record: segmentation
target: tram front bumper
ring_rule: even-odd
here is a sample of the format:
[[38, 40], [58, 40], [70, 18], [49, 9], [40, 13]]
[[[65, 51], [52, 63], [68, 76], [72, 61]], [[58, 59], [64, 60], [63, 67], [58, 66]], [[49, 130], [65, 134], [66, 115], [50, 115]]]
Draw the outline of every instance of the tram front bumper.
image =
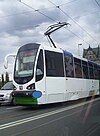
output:
[[38, 103], [37, 98], [34, 98], [32, 95], [34, 91], [13, 91], [12, 93], [12, 97], [14, 97], [16, 104], [21, 105], [37, 105]]

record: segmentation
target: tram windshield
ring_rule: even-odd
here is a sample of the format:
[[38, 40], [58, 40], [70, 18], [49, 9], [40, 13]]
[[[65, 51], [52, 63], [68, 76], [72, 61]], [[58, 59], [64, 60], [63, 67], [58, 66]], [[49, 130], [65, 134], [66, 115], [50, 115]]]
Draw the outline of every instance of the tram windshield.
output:
[[16, 66], [15, 70], [16, 70], [15, 74], [16, 78], [18, 76], [19, 77], [23, 77], [32, 76], [33, 72], [34, 63], [37, 50], [38, 49], [33, 49], [35, 50], [30, 50], [21, 52], [18, 54], [16, 62]]
[[21, 48], [18, 53], [17, 56], [15, 64], [14, 74], [14, 78], [17, 83], [25, 83], [29, 81], [33, 78], [34, 74], [34, 65], [37, 52], [38, 48], [34, 48], [34, 45], [32, 49], [32, 45], [30, 49], [29, 45], [28, 47], [24, 46], [24, 48]]

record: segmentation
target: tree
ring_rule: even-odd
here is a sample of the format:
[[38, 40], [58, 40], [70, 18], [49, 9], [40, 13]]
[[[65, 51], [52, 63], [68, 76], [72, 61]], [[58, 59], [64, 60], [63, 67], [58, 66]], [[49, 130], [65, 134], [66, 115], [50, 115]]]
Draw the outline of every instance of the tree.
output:
[[0, 76], [0, 90], [2, 86], [2, 80]]
[[9, 76], [8, 72], [6, 72], [5, 79], [5, 83], [9, 82]]
[[2, 83], [2, 87], [5, 83], [4, 80], [4, 75], [2, 74], [1, 76], [2, 80], [1, 81]]

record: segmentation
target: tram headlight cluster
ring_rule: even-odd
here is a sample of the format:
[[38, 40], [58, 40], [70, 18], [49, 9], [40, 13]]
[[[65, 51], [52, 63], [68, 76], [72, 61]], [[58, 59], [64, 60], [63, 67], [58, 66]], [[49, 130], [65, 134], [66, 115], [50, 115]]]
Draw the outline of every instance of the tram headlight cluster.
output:
[[35, 88], [35, 84], [32, 84], [28, 86], [27, 89], [30, 90], [34, 90]]

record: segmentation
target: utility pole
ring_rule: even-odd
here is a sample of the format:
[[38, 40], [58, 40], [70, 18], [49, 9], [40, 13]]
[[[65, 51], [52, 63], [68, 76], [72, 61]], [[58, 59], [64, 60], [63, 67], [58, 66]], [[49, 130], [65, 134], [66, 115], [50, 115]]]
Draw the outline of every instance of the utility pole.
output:
[[78, 44], [78, 54], [80, 57], [80, 46], [83, 44]]

